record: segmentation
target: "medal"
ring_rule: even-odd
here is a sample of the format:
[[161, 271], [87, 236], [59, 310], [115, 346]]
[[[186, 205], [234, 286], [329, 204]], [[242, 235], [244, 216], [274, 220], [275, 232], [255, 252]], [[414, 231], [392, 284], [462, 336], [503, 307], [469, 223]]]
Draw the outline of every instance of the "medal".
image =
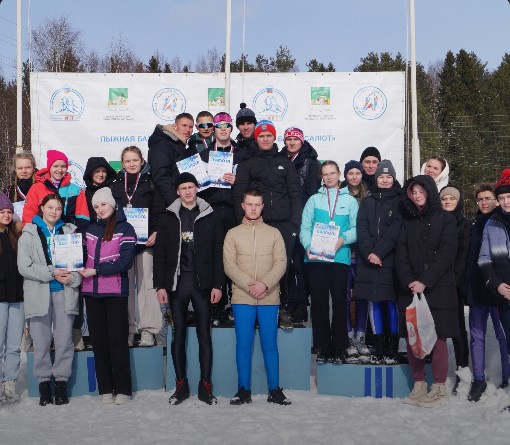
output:
[[336, 225], [334, 221], [330, 221], [329, 224], [329, 226], [333, 226], [334, 227]]
[[129, 203], [125, 206], [128, 208], [132, 208], [132, 204], [130, 203]]

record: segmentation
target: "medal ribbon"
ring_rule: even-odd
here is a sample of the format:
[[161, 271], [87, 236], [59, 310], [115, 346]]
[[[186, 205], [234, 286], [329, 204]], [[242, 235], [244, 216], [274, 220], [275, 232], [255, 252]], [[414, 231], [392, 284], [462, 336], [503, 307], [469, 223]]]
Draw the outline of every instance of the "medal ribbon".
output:
[[128, 185], [127, 174], [128, 174], [126, 171], [125, 176], [125, 192], [128, 202], [128, 204], [130, 204], [136, 191], [140, 179], [141, 173], [138, 173], [136, 182], [134, 187], [133, 192], [130, 196], [128, 193]]

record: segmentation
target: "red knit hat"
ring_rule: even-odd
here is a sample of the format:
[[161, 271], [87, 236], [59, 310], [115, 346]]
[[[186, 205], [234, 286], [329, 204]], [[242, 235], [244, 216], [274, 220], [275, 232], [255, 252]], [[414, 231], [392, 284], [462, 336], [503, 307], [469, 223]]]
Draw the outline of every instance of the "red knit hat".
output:
[[261, 120], [256, 126], [254, 132], [254, 138], [257, 139], [257, 138], [260, 134], [260, 133], [268, 131], [268, 132], [272, 133], [275, 138], [276, 138], [276, 130], [274, 125], [271, 121], [267, 120]]
[[58, 160], [66, 162], [65, 163], [67, 168], [69, 165], [67, 156], [63, 153], [57, 150], [48, 150], [47, 155], [47, 169], [49, 170], [52, 165]]
[[304, 134], [302, 130], [296, 127], [290, 127], [285, 130], [284, 135], [284, 141], [291, 137], [294, 137], [300, 140], [303, 145], [304, 143]]
[[500, 178], [496, 184], [495, 191], [496, 198], [499, 194], [510, 193], [510, 168], [505, 168], [501, 174]]

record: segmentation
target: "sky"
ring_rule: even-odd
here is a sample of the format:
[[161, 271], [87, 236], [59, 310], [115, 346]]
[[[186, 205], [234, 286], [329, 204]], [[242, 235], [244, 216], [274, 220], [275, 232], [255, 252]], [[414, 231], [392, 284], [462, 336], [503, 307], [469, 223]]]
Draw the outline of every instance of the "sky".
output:
[[[368, 52], [387, 52], [407, 54], [407, 0], [319, 0], [313, 1], [293, 0], [232, 0], [232, 35], [231, 44], [232, 60], [238, 59], [242, 54], [243, 16], [243, 4], [246, 4], [246, 53], [250, 62], [254, 63], [256, 55], [274, 56], [279, 45], [287, 46], [297, 61], [299, 71], [307, 71], [306, 62], [313, 58], [326, 64], [332, 62], [337, 71], [351, 71]], [[194, 64], [198, 57], [214, 47], [222, 54], [225, 50], [226, 0], [193, 1], [189, 0], [109, 0], [70, 1], [66, 0], [22, 0], [24, 60], [28, 58], [29, 9], [32, 30], [49, 18], [66, 16], [77, 30], [81, 31], [84, 45], [88, 51], [94, 50], [100, 55], [107, 53], [112, 41], [122, 35], [145, 64], [157, 50], [169, 61], [178, 55], [183, 65], [190, 61]], [[448, 50], [455, 52], [461, 49], [475, 52], [490, 70], [496, 69], [505, 53], [510, 51], [510, 4], [507, 0], [416, 0], [416, 47], [418, 61], [425, 66], [443, 59]], [[0, 4], [0, 73], [9, 79], [15, 77], [16, 51], [16, 0], [3, 0]]]

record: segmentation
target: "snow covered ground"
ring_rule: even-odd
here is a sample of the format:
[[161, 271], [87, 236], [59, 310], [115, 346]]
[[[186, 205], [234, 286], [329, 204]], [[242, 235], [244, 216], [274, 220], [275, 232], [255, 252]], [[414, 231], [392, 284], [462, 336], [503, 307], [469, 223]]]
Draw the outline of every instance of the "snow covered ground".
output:
[[[238, 407], [230, 406], [227, 398], [218, 398], [218, 405], [210, 407], [193, 397], [179, 406], [168, 406], [169, 394], [163, 391], [142, 391], [135, 394], [130, 404], [123, 406], [102, 406], [98, 398], [89, 396], [72, 398], [69, 405], [40, 407], [37, 398], [28, 397], [24, 378], [26, 362], [24, 357], [19, 384], [22, 396], [21, 403], [0, 407], [0, 445], [51, 444], [220, 444], [224, 445], [233, 444], [343, 444], [449, 444], [476, 445], [510, 444], [510, 413], [500, 413], [501, 408], [510, 404], [510, 391], [496, 389], [501, 380], [499, 356], [491, 325], [487, 337], [487, 376], [490, 382], [486, 395], [477, 404], [466, 401], [469, 384], [469, 376], [461, 383], [458, 396], [450, 398], [449, 403], [434, 410], [404, 405], [400, 399], [351, 398], [317, 395], [315, 384], [315, 365], [311, 366], [312, 391], [284, 391], [293, 403], [285, 407], [266, 403], [266, 396], [254, 396], [252, 404]], [[448, 383], [451, 388], [454, 376], [452, 371]], [[454, 369], [453, 357], [451, 353], [450, 370]]]

